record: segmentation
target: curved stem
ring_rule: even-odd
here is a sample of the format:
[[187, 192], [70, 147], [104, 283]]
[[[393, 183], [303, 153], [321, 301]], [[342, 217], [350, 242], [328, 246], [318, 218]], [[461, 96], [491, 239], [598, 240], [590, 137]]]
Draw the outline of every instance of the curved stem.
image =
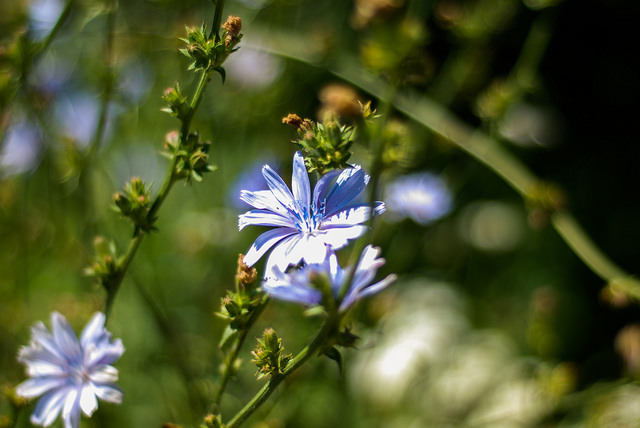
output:
[[337, 318], [329, 318], [322, 327], [311, 343], [298, 353], [289, 363], [284, 371], [280, 375], [272, 377], [269, 380], [253, 398], [231, 419], [229, 423], [225, 424], [225, 428], [237, 428], [259, 408], [271, 395], [284, 380], [302, 365], [318, 350], [324, 345], [332, 332], [335, 329]]
[[[480, 131], [472, 128], [454, 115], [449, 110], [426, 97], [409, 93], [395, 94], [394, 100], [388, 100], [397, 110], [468, 153], [491, 169], [524, 198], [529, 197], [531, 191], [541, 180], [535, 175], [518, 159], [493, 139]], [[615, 264], [597, 247], [567, 210], [552, 215], [552, 225], [562, 238], [576, 254], [595, 274], [608, 283], [613, 283], [629, 295], [640, 298], [640, 282]], [[328, 70], [336, 76], [358, 87], [381, 100], [385, 100], [385, 95], [388, 91], [388, 84], [364, 69], [351, 58], [344, 57], [337, 61], [338, 65]], [[268, 44], [270, 38], [265, 34], [254, 47], [282, 56], [304, 62], [316, 67], [326, 67], [311, 53], [307, 53], [296, 44], [289, 48], [285, 43]], [[304, 45], [304, 40], [299, 40], [300, 45]]]

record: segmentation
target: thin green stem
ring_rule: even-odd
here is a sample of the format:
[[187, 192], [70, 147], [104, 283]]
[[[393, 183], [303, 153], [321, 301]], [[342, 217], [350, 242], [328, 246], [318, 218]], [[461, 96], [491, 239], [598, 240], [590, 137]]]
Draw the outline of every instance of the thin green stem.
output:
[[114, 86], [114, 77], [113, 73], [114, 57], [114, 45], [116, 22], [116, 16], [118, 8], [118, 4], [117, 0], [111, 0], [109, 6], [109, 11], [107, 15], [107, 31], [104, 49], [104, 87], [101, 99], [99, 119], [86, 157], [86, 163], [90, 163], [93, 155], [98, 151], [104, 137], [104, 133], [108, 117], [108, 111], [109, 103], [113, 94]]
[[[355, 242], [353, 249], [351, 253], [349, 266], [352, 267], [339, 290], [337, 302], [339, 306], [350, 287], [363, 251], [367, 244], [371, 242], [373, 233], [373, 223], [375, 207], [375, 203], [379, 190], [379, 186], [380, 176], [382, 172], [382, 160], [384, 149], [384, 142], [382, 139], [382, 131], [389, 117], [392, 103], [384, 102], [379, 107], [381, 118], [377, 125], [375, 134], [371, 135], [364, 120], [361, 120], [357, 127], [366, 129], [363, 134], [367, 141], [363, 141], [370, 147], [372, 155], [372, 160], [370, 170], [371, 173], [368, 185], [368, 194], [367, 201], [370, 205], [370, 214], [366, 223], [369, 229], [367, 233]], [[390, 86], [387, 99], [391, 99], [396, 89]]]
[[[28, 49], [28, 54], [26, 54], [20, 66], [20, 75], [17, 83], [11, 92], [4, 104], [0, 105], [0, 117], [4, 114], [5, 109], [8, 109], [17, 93], [25, 86], [30, 74], [39, 58], [45, 53], [68, 19], [71, 13], [76, 0], [68, 0], [65, 6], [53, 27], [45, 39], [37, 43], [33, 43], [27, 39], [28, 46], [23, 48]], [[0, 144], [4, 138], [4, 129], [0, 129]]]
[[225, 425], [225, 428], [237, 428], [257, 410], [271, 395], [285, 379], [301, 366], [325, 344], [334, 330], [339, 317], [335, 316], [327, 319], [325, 323], [310, 344], [301, 350], [289, 363], [284, 371], [280, 374], [276, 376], [272, 376], [269, 380], [253, 398]]
[[222, 396], [230, 380], [235, 373], [235, 362], [250, 330], [264, 310], [269, 300], [266, 296], [265, 296], [258, 307], [254, 311], [246, 326], [239, 333], [230, 350], [225, 358], [223, 373], [215, 391], [211, 408], [212, 412], [217, 412], [220, 406]]
[[171, 349], [173, 358], [177, 365], [185, 383], [188, 395], [193, 407], [204, 409], [206, 404], [201, 389], [194, 387], [195, 374], [189, 362], [188, 344], [185, 340], [182, 334], [176, 331], [176, 325], [168, 319], [150, 292], [145, 289], [139, 281], [134, 280], [133, 283], [151, 312], [159, 330], [164, 337], [167, 343], [173, 345], [169, 347]]
[[140, 231], [131, 239], [127, 251], [124, 256], [120, 259], [119, 264], [118, 276], [111, 281], [108, 286], [105, 308], [105, 316], [107, 321], [111, 312], [115, 298], [130, 264], [140, 245], [144, 236], [144, 232]]
[[225, 0], [217, 0], [215, 10], [211, 31], [209, 38], [215, 37], [215, 41], [218, 41], [220, 38], [219, 30], [221, 25], [222, 19], [222, 12], [224, 8]]
[[70, 15], [74, 4], [76, 0], [68, 0], [64, 8], [54, 26], [45, 39], [39, 44], [37, 54], [35, 55], [40, 56], [47, 49], [58, 34], [61, 29]]
[[[119, 264], [119, 275], [109, 284], [105, 313], [108, 314], [112, 308], [113, 302], [123, 280], [131, 261], [135, 255], [145, 234], [143, 230], [138, 230], [132, 239], [126, 252]], [[169, 166], [162, 185], [151, 206], [147, 215], [148, 224], [152, 224], [159, 210], [177, 179], [175, 172], [177, 157], [175, 153], [171, 157]], [[202, 72], [200, 80], [190, 103], [189, 114], [184, 118], [181, 129], [180, 140], [180, 147], [186, 140], [190, 131], [190, 126], [192, 118], [200, 103], [208, 83], [211, 79], [211, 72]], [[176, 151], [180, 150], [179, 146]]]

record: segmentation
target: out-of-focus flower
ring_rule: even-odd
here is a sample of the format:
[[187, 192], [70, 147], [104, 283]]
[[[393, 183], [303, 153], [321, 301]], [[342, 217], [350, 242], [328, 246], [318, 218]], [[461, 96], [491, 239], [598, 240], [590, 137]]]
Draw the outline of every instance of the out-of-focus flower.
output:
[[30, 4], [29, 8], [30, 28], [33, 32], [36, 39], [41, 40], [51, 31], [58, 20], [63, 10], [63, 2], [60, 0], [33, 0]]
[[257, 208], [239, 216], [239, 230], [249, 225], [257, 225], [275, 227], [258, 237], [245, 256], [245, 263], [251, 267], [268, 251], [273, 248], [268, 260], [265, 272], [269, 275], [274, 265], [283, 273], [290, 264], [297, 265], [303, 260], [308, 264], [321, 263], [325, 260], [328, 246], [333, 250], [344, 247], [349, 241], [362, 235], [366, 229], [364, 222], [368, 220], [372, 212], [376, 216], [385, 210], [384, 202], [376, 201], [372, 207], [368, 204], [355, 201], [369, 181], [369, 177], [358, 165], [341, 171], [333, 170], [323, 176], [316, 184], [312, 196], [309, 179], [302, 154], [298, 151], [294, 156], [292, 180], [292, 192], [281, 178], [267, 164], [262, 168], [263, 175], [267, 182], [270, 190], [254, 191], [241, 191], [240, 199]]
[[499, 124], [498, 132], [510, 142], [516, 145], [526, 147], [546, 147], [554, 145], [560, 138], [562, 126], [558, 116], [551, 111], [527, 103], [521, 102], [513, 105], [507, 110]]
[[[286, 273], [275, 267], [263, 284], [263, 289], [271, 296], [278, 299], [310, 305], [321, 304], [324, 296], [322, 290], [316, 286], [316, 282], [326, 280], [330, 286], [331, 298], [337, 299], [341, 290], [352, 271], [352, 267], [344, 269], [338, 264], [336, 254], [332, 252], [322, 263], [308, 264], [299, 269], [293, 269]], [[345, 311], [358, 300], [377, 293], [397, 279], [393, 274], [373, 284], [372, 282], [379, 268], [385, 263], [384, 259], [378, 257], [380, 252], [379, 248], [368, 245], [364, 250], [357, 265], [348, 289], [340, 304], [339, 311]]]
[[471, 204], [462, 211], [459, 221], [459, 230], [463, 239], [472, 246], [482, 251], [497, 253], [511, 251], [521, 243], [524, 231], [523, 215], [519, 207], [499, 201], [484, 201]]
[[79, 147], [86, 147], [92, 140], [99, 118], [99, 99], [84, 93], [75, 93], [68, 97], [64, 97], [56, 101], [54, 108], [54, 114], [60, 126], [63, 133], [74, 140]]
[[444, 180], [430, 173], [416, 173], [398, 178], [387, 186], [385, 198], [391, 219], [401, 219], [408, 217], [420, 224], [426, 225], [446, 215], [452, 209], [452, 198]]
[[282, 63], [279, 59], [268, 53], [246, 47], [244, 47], [233, 54], [225, 64], [229, 80], [239, 84], [245, 85], [250, 88], [258, 90], [269, 86], [281, 75], [283, 67]]
[[41, 145], [41, 137], [38, 128], [25, 122], [21, 122], [11, 127], [7, 133], [5, 141], [0, 150], [0, 176], [3, 177], [21, 173], [29, 170], [35, 167], [39, 160]]
[[119, 372], [111, 365], [125, 352], [121, 339], [111, 340], [111, 334], [104, 328], [105, 314], [97, 312], [84, 329], [79, 340], [65, 318], [55, 311], [51, 315], [52, 334], [41, 321], [32, 326], [32, 339], [30, 345], [21, 348], [17, 359], [26, 365], [28, 374], [31, 378], [16, 387], [16, 394], [24, 398], [34, 398], [42, 395], [30, 419], [33, 424], [48, 426], [61, 414], [65, 428], [77, 428], [80, 424], [80, 411], [89, 417], [98, 407], [97, 399], [120, 404], [122, 397], [122, 393], [115, 384]]

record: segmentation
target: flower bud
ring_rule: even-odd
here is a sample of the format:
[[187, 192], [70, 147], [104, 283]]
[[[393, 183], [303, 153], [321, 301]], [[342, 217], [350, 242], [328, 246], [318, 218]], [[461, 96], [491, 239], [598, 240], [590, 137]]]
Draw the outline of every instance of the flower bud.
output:
[[248, 285], [254, 283], [257, 278], [257, 271], [255, 268], [247, 266], [244, 262], [244, 255], [240, 254], [238, 258], [238, 262], [236, 278], [236, 282], [241, 286]]
[[113, 199], [115, 205], [115, 209], [119, 211], [122, 216], [130, 218], [136, 226], [136, 230], [148, 231], [152, 229], [153, 225], [154, 219], [148, 218], [148, 214], [150, 209], [150, 190], [146, 188], [144, 183], [139, 177], [134, 177], [126, 184], [123, 190], [114, 194]]
[[341, 84], [331, 84], [324, 87], [319, 94], [319, 99], [322, 104], [321, 109], [323, 117], [327, 113], [336, 115], [339, 117], [351, 119], [362, 115], [361, 105], [358, 100], [358, 96], [355, 90], [349, 86]]
[[234, 16], [229, 16], [225, 22], [222, 26], [223, 30], [225, 30], [225, 45], [227, 48], [231, 46], [235, 45], [236, 41], [240, 33], [242, 26], [242, 22], [240, 17]]
[[292, 354], [283, 354], [282, 338], [280, 339], [274, 329], [268, 328], [264, 331], [262, 339], [258, 339], [258, 344], [252, 352], [255, 358], [251, 361], [258, 367], [257, 375], [259, 380], [266, 375], [276, 376], [281, 375], [292, 357]]
[[209, 428], [222, 428], [223, 426], [222, 422], [219, 415], [218, 415], [209, 414], [205, 416], [204, 421], [204, 427]]
[[162, 97], [169, 105], [161, 110], [166, 112], [176, 117], [181, 120], [185, 118], [189, 110], [189, 107], [187, 103], [187, 97], [183, 95], [180, 86], [177, 82], [174, 86], [166, 89]]
[[294, 113], [289, 113], [286, 117], [282, 118], [282, 123], [285, 124], [292, 126], [297, 129], [300, 129], [303, 123], [303, 121], [298, 115]]

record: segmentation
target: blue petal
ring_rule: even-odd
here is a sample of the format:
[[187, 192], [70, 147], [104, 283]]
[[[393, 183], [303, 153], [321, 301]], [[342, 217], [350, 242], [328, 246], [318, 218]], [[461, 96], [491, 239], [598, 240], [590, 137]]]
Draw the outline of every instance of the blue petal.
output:
[[67, 361], [80, 361], [82, 357], [82, 350], [75, 333], [65, 318], [65, 317], [57, 312], [53, 312], [51, 315], [52, 329], [53, 336], [57, 346], [61, 353], [63, 353]]
[[[370, 218], [371, 212], [371, 206], [368, 204], [361, 204], [344, 208], [340, 211], [324, 219], [322, 227], [325, 228], [336, 226], [353, 225], [361, 224], [365, 222]], [[374, 203], [373, 214], [378, 215], [385, 211], [385, 203], [378, 201]]]
[[241, 190], [239, 199], [258, 209], [265, 209], [285, 215], [288, 211], [280, 204], [271, 190], [265, 190], [253, 191]]
[[44, 395], [38, 402], [30, 419], [33, 424], [47, 426], [51, 424], [56, 418], [62, 409], [66, 396], [72, 389], [70, 386], [66, 388], [61, 388], [52, 390]]
[[41, 395], [51, 390], [63, 387], [68, 380], [64, 377], [59, 375], [57, 376], [52, 376], [38, 377], [26, 380], [17, 386], [15, 390], [16, 394], [20, 397], [27, 398], [33, 398]]
[[375, 294], [396, 280], [395, 275], [389, 275], [384, 279], [374, 284], [371, 283], [378, 270], [386, 261], [382, 258], [378, 258], [380, 249], [369, 244], [363, 251], [360, 257], [355, 274], [353, 276], [351, 285], [340, 306], [340, 310], [344, 310], [361, 298]]
[[347, 245], [349, 241], [357, 238], [363, 235], [366, 231], [367, 227], [363, 225], [348, 225], [346, 226], [328, 227], [322, 230], [320, 236], [324, 243], [329, 246], [334, 250], [337, 250]]
[[297, 233], [298, 231], [287, 228], [277, 228], [265, 232], [258, 237], [244, 257], [244, 263], [249, 266], [253, 266], [266, 252], [278, 242], [286, 237]]
[[332, 215], [341, 210], [353, 201], [362, 191], [366, 187], [368, 180], [364, 170], [359, 167], [354, 167], [342, 171], [333, 187], [329, 191], [325, 200], [326, 208], [326, 216]]
[[321, 204], [325, 200], [327, 191], [328, 191], [329, 187], [333, 182], [333, 180], [342, 172], [339, 170], [331, 170], [321, 177], [316, 184], [314, 188], [314, 205], [318, 211], [324, 214], [324, 210]]
[[87, 324], [81, 333], [80, 342], [85, 351], [91, 343], [95, 344], [99, 343], [105, 334], [107, 334], [104, 327], [105, 319], [105, 315], [100, 312], [96, 312], [92, 318]]
[[38, 321], [31, 329], [32, 337], [32, 343], [40, 347], [51, 355], [51, 362], [59, 362], [63, 364], [67, 361], [64, 353], [58, 346], [53, 337], [42, 322]]
[[309, 287], [289, 285], [272, 285], [268, 282], [264, 282], [263, 287], [264, 291], [272, 297], [282, 300], [299, 303], [307, 305], [312, 305], [320, 303], [323, 294], [318, 290]]
[[302, 154], [298, 151], [294, 156], [292, 178], [292, 188], [294, 199], [300, 203], [303, 207], [308, 208], [310, 204], [310, 183], [308, 173], [305, 166]]
[[282, 179], [272, 168], [265, 164], [262, 171], [265, 179], [271, 191], [280, 205], [286, 209], [291, 211], [295, 211], [295, 205], [292, 193], [291, 192]]
[[244, 214], [240, 215], [238, 224], [240, 230], [249, 225], [271, 226], [276, 227], [282, 227], [295, 228], [296, 226], [294, 222], [289, 218], [285, 217], [280, 214], [265, 210], [251, 210]]

